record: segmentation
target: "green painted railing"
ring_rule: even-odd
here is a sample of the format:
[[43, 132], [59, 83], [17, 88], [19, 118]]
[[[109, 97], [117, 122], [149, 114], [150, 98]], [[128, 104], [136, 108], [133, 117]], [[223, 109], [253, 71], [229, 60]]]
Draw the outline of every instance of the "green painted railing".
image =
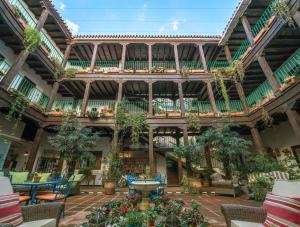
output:
[[[10, 4], [15, 8], [16, 13], [22, 17], [28, 25], [32, 27], [36, 27], [37, 21], [35, 17], [32, 12], [31, 13], [27, 6], [22, 0], [9, 0]], [[45, 46], [50, 52], [50, 56], [54, 59], [56, 59], [60, 64], [63, 60], [63, 55], [59, 48], [56, 45], [44, 29], [42, 29], [41, 34], [41, 36], [42, 42]]]
[[267, 80], [266, 80], [255, 89], [251, 94], [246, 97], [246, 100], [249, 106], [251, 107], [256, 104], [257, 104], [263, 100], [264, 99], [270, 96], [274, 95], [274, 92], [271, 86]]
[[265, 27], [269, 20], [272, 16], [272, 3], [271, 3], [264, 12], [256, 23], [253, 27], [252, 29], [252, 33], [254, 37]]
[[162, 67], [169, 70], [176, 69], [176, 67], [175, 60], [173, 61], [153, 61], [152, 64], [153, 67]]
[[242, 56], [247, 50], [250, 45], [250, 41], [249, 43], [248, 39], [245, 39], [241, 45], [235, 53], [234, 58], [233, 56], [233, 60], [240, 60]]
[[208, 113], [212, 112], [212, 109], [209, 101], [204, 101], [189, 99], [185, 99], [184, 102], [185, 107], [185, 111], [188, 113]]
[[229, 65], [228, 61], [208, 61], [207, 66], [209, 70], [212, 69], [227, 67], [229, 66]]
[[[243, 109], [242, 101], [240, 100], [230, 100], [229, 103], [230, 112], [241, 112], [245, 111]], [[217, 108], [220, 112], [228, 112], [226, 108], [226, 106], [224, 100], [216, 100], [216, 104]]]
[[96, 109], [96, 111], [101, 112], [102, 109], [106, 109], [108, 111], [114, 111], [115, 107], [115, 100], [89, 100], [87, 106], [87, 111], [91, 111]]
[[69, 60], [67, 63], [66, 68], [70, 68], [79, 69], [77, 70], [81, 69], [90, 68], [91, 62], [89, 61], [81, 61], [73, 60]]
[[199, 61], [180, 61], [179, 64], [180, 64], [180, 68], [184, 68], [183, 67], [190, 69], [190, 70], [203, 69], [202, 63]]
[[158, 99], [153, 100], [153, 108], [155, 113], [159, 113], [172, 112], [177, 111], [175, 112], [180, 112], [180, 105], [179, 100], [176, 100], [175, 104], [172, 100], [163, 98], [160, 98]]
[[125, 61], [125, 69], [130, 70], [148, 70], [149, 65], [148, 61]]
[[[9, 70], [11, 68], [9, 64], [4, 60], [3, 59], [0, 63], [0, 70], [2, 74], [3, 72], [4, 76]], [[0, 76], [0, 82], [3, 78], [3, 76]]]
[[131, 113], [147, 113], [148, 111], [148, 102], [144, 101], [129, 101], [126, 106], [128, 112]]
[[52, 105], [51, 111], [62, 112], [73, 112], [80, 113], [81, 103], [82, 105], [82, 100], [75, 100], [72, 98], [64, 98], [62, 99], [58, 99], [54, 100], [53, 107]]
[[106, 68], [118, 68], [119, 66], [119, 61], [117, 60], [112, 60], [110, 61], [96, 61], [96, 65], [97, 67]]
[[298, 76], [300, 75], [295, 75], [295, 73], [300, 67], [300, 49], [298, 49], [295, 53], [278, 68], [274, 74], [276, 78], [280, 84], [283, 84], [285, 79], [290, 76]]

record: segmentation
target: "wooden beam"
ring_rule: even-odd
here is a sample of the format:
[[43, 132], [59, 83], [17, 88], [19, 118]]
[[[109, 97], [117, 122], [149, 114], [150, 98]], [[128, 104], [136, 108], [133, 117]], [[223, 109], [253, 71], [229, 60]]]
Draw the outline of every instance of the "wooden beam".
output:
[[264, 73], [267, 79], [275, 92], [277, 92], [280, 88], [280, 86], [278, 82], [275, 77], [274, 78], [273, 72], [265, 58], [266, 57], [260, 56], [258, 58], [259, 65], [261, 66], [262, 70]]
[[26, 171], [27, 169], [30, 173], [33, 169], [33, 168], [36, 158], [44, 133], [44, 129], [42, 128], [38, 128], [32, 145], [31, 149], [29, 153], [28, 160], [26, 166]]
[[291, 125], [294, 132], [297, 140], [299, 144], [300, 142], [300, 118], [298, 113], [296, 112], [298, 111], [292, 110], [290, 108], [288, 109], [287, 109], [286, 113], [288, 117], [290, 124]]
[[211, 83], [209, 80], [207, 83], [207, 90], [209, 97], [210, 102], [212, 109], [213, 113], [216, 115], [218, 112], [215, 99]]
[[181, 115], [181, 117], [185, 117], [185, 111], [184, 98], [183, 94], [182, 83], [180, 82], [178, 82], [178, 91], [180, 103]]
[[257, 128], [255, 127], [251, 127], [250, 129], [252, 137], [253, 137], [253, 139], [257, 154], [258, 153], [263, 153], [267, 150], [265, 150], [265, 145], [264, 147], [263, 141], [259, 132]]
[[85, 88], [84, 98], [83, 99], [81, 109], [81, 116], [84, 117], [85, 115], [87, 106], [90, 93], [91, 83], [92, 82], [87, 82]]
[[178, 54], [178, 45], [177, 44], [173, 44], [174, 50], [174, 54], [176, 69], [176, 71], [179, 75], [180, 71], [179, 59]]
[[246, 34], [248, 41], [249, 41], [251, 46], [255, 44], [253, 35], [251, 31], [251, 27], [249, 22], [246, 16], [242, 16], [241, 19], [242, 24]]
[[198, 44], [199, 51], [200, 57], [202, 64], [202, 65], [205, 71], [206, 69], [207, 71], [207, 64], [203, 48], [203, 44]]
[[98, 48], [98, 44], [94, 44], [94, 46], [91, 62], [90, 71], [93, 72], [94, 72], [95, 67], [97, 58]]

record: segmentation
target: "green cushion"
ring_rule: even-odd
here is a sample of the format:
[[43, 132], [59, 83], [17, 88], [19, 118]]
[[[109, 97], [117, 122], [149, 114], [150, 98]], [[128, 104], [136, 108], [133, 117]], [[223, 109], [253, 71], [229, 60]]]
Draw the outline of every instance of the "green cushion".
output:
[[69, 181], [77, 181], [75, 182], [80, 181], [83, 179], [84, 175], [82, 174], [73, 174], [69, 179]]
[[2, 171], [0, 171], [0, 177], [3, 177], [4, 176], [4, 172]]
[[12, 176], [12, 183], [22, 183], [26, 181], [28, 177], [29, 173], [30, 172], [10, 172], [10, 173]]
[[[37, 173], [39, 177], [40, 175], [41, 178], [39, 182], [48, 182], [49, 176], [50, 178], [51, 173]], [[34, 177], [33, 180], [31, 181], [34, 181]]]

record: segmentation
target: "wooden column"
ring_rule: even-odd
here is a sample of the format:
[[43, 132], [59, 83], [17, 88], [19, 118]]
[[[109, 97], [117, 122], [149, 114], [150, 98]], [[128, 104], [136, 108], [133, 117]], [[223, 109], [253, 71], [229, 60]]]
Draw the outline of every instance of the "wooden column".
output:
[[116, 115], [118, 107], [119, 102], [120, 103], [122, 99], [123, 89], [123, 81], [119, 81], [118, 84], [118, 90], [115, 106], [115, 115]]
[[120, 72], [123, 73], [124, 71], [125, 66], [126, 54], [127, 44], [122, 44], [122, 55], [120, 68]]
[[81, 116], [84, 117], [85, 115], [87, 106], [90, 93], [91, 83], [90, 81], [87, 81], [86, 84], [84, 96], [82, 103], [81, 110]]
[[198, 44], [200, 59], [204, 70], [205, 70], [209, 69], [207, 68], [207, 64], [203, 48], [203, 44]]
[[148, 99], [149, 97], [148, 102], [148, 115], [149, 117], [153, 117], [153, 103], [152, 105], [153, 97], [153, 83], [154, 82], [150, 81], [148, 83]]
[[44, 129], [42, 128], [38, 128], [38, 129], [35, 136], [34, 141], [32, 145], [31, 149], [29, 153], [28, 160], [26, 166], [26, 171], [27, 169], [30, 173], [32, 171], [35, 161], [37, 155], [42, 139], [42, 137], [44, 133]]
[[289, 108], [289, 109], [286, 110], [286, 113], [288, 117], [290, 124], [291, 125], [297, 139], [298, 143], [300, 143], [300, 118], [298, 113], [296, 112], [298, 111], [293, 110]]
[[180, 71], [179, 59], [178, 52], [178, 46], [175, 42], [175, 44], [173, 44], [174, 48], [174, 55], [175, 59], [176, 71], [179, 75]]
[[153, 140], [153, 127], [150, 126], [149, 129], [149, 163], [151, 176], [154, 176], [156, 174], [155, 167], [154, 151]]
[[212, 88], [211, 82], [209, 80], [207, 83], [207, 90], [209, 97], [210, 102], [212, 109], [213, 113], [216, 115], [218, 112], [215, 99]]
[[230, 50], [227, 44], [226, 46], [225, 44], [224, 49], [225, 55], [227, 60], [229, 64], [232, 64], [233, 60], [232, 62], [232, 58]]
[[300, 11], [296, 11], [293, 17], [293, 18], [295, 21], [298, 27], [300, 27]]
[[280, 86], [278, 82], [274, 76], [272, 70], [269, 65], [265, 58], [266, 57], [260, 56], [258, 58], [259, 65], [261, 66], [262, 70], [264, 73], [267, 79], [275, 92], [279, 90]]
[[[1, 86], [5, 89], [8, 89], [10, 85], [14, 78], [20, 70], [24, 64], [30, 53], [28, 50], [23, 50], [18, 56], [15, 62], [3, 78], [1, 82]], [[49, 13], [47, 9], [43, 9], [42, 13], [37, 23], [36, 29], [40, 32], [43, 27]]]
[[242, 101], [244, 112], [248, 114], [249, 112], [249, 108], [248, 104], [246, 100], [245, 94], [242, 86], [241, 83], [237, 82], [235, 83], [238, 94], [241, 101]]
[[249, 22], [246, 16], [242, 16], [241, 19], [242, 24], [246, 34], [247, 38], [250, 43], [251, 46], [254, 45], [255, 41], [254, 43], [254, 38], [252, 33], [251, 31], [251, 27]]
[[180, 104], [181, 113], [181, 117], [185, 117], [185, 112], [184, 99], [182, 86], [182, 82], [178, 82], [178, 89]]
[[149, 74], [151, 74], [152, 68], [152, 45], [154, 44], [148, 44], [148, 68]]
[[257, 153], [263, 153], [265, 151], [265, 147], [264, 146], [263, 141], [259, 132], [257, 128], [255, 127], [251, 127], [251, 134], [253, 138], [254, 143], [256, 150]]
[[50, 112], [54, 101], [57, 95], [57, 94], [59, 88], [59, 84], [60, 86], [59, 82], [55, 82], [53, 85], [49, 99], [46, 109], [46, 112]]
[[182, 128], [183, 132], [183, 135], [184, 145], [188, 145], [188, 141], [189, 143], [188, 138], [188, 130], [187, 126], [186, 126]]
[[63, 67], [65, 67], [68, 61], [69, 57], [72, 47], [72, 45], [70, 44], [68, 44], [64, 54], [63, 64], [62, 62]]
[[98, 49], [98, 45], [100, 44], [95, 43], [94, 46], [93, 53], [91, 61], [90, 70], [92, 72], [94, 72], [94, 70], [96, 63]]

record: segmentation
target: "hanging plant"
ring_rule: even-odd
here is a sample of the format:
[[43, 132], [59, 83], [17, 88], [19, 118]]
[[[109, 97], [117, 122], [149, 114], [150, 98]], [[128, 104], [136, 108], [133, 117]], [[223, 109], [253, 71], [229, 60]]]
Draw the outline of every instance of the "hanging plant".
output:
[[287, 2], [287, 0], [274, 0], [272, 4], [272, 14], [277, 17], [284, 21], [289, 27], [293, 27], [294, 29], [295, 25]]
[[262, 108], [262, 120], [265, 126], [267, 127], [271, 127], [273, 124], [274, 120], [264, 108]]
[[183, 66], [180, 70], [180, 74], [184, 77], [186, 77], [190, 75], [190, 69], [184, 66], [184, 68]]
[[77, 69], [73, 68], [67, 68], [69, 69], [65, 69], [64, 72], [64, 76], [68, 78], [74, 78], [77, 72]]
[[76, 74], [78, 71], [77, 69], [73, 68], [69, 68], [65, 69], [62, 64], [61, 64], [55, 59], [51, 59], [52, 63], [53, 61], [54, 67], [54, 75], [56, 79], [59, 79], [65, 77], [70, 78], [74, 78]]
[[1, 70], [0, 73], [0, 77], [4, 76], [5, 75]]
[[5, 118], [8, 120], [15, 119], [16, 119], [16, 121], [15, 128], [21, 120], [22, 118], [23, 113], [26, 112], [30, 105], [30, 101], [21, 93], [18, 91], [14, 89], [12, 89], [11, 91], [11, 95], [16, 98], [15, 99], [11, 104], [9, 111]]
[[224, 100], [226, 111], [229, 112], [230, 110], [230, 101], [227, 89], [224, 81], [222, 72], [218, 70], [217, 73], [214, 74], [214, 78], [215, 80], [216, 86], [219, 92], [221, 93]]
[[36, 30], [36, 29], [29, 26], [26, 26], [25, 30], [24, 31], [24, 38], [23, 42], [25, 49], [26, 50], [32, 53], [33, 52], [38, 49], [41, 43], [41, 39], [40, 32]]
[[202, 121], [201, 120], [199, 117], [196, 117], [189, 115], [187, 120], [188, 128], [193, 131], [200, 131], [201, 127], [201, 125], [200, 127]]
[[89, 111], [87, 112], [87, 116], [91, 119], [94, 120], [98, 118], [98, 111], [94, 110]]
[[236, 82], [238, 82], [242, 83], [244, 81], [245, 73], [245, 69], [243, 64], [242, 61], [233, 61], [232, 65], [233, 71], [234, 69], [233, 74], [233, 80]]

